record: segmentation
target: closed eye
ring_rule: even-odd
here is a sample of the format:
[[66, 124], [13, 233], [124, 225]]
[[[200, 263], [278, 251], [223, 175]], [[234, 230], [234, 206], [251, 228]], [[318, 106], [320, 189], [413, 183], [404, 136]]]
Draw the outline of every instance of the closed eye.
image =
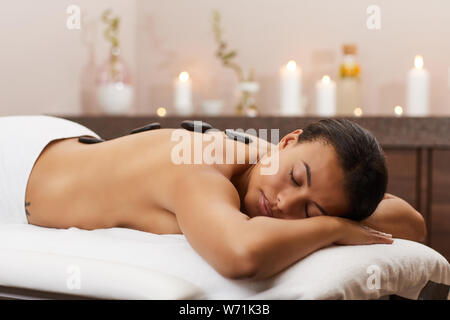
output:
[[[290, 176], [292, 181], [295, 185], [300, 186], [300, 185], [295, 179], [293, 175], [293, 167], [290, 172]], [[308, 219], [310, 216], [308, 212], [308, 211], [307, 207], [308, 209], [307, 203], [305, 203], [305, 214]]]
[[295, 185], [296, 184], [298, 186], [300, 186], [299, 182], [298, 184], [293, 175], [293, 167], [290, 172], [290, 175], [291, 179]]

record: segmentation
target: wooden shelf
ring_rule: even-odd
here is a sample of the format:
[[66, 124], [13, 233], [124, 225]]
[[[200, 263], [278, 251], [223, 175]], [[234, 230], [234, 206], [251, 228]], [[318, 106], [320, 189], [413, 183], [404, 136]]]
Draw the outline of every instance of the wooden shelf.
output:
[[[215, 127], [222, 130], [227, 128], [234, 129], [240, 128], [244, 129], [280, 129], [280, 138], [286, 134], [322, 118], [318, 117], [277, 117], [263, 116], [254, 118], [230, 116], [212, 117], [196, 115], [183, 117], [173, 116], [169, 117], [145, 116], [60, 116], [86, 125], [106, 138], [110, 138], [128, 133], [128, 130], [153, 122], [160, 122], [163, 128], [178, 128], [181, 121], [186, 119], [206, 121]], [[375, 135], [383, 147], [410, 148], [420, 147], [450, 148], [450, 117], [427, 117], [423, 118], [405, 117], [335, 117], [352, 120], [367, 129]]]

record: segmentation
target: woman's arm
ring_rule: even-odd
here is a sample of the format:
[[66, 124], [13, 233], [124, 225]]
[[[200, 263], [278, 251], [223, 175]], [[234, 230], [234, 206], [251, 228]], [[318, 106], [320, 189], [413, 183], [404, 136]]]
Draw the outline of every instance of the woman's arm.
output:
[[400, 238], [420, 242], [425, 240], [427, 233], [427, 228], [423, 216], [404, 200], [391, 194], [386, 193], [384, 198], [371, 216], [361, 221], [362, 224], [380, 231], [392, 234], [393, 238]]
[[250, 219], [238, 209], [240, 205], [239, 195], [229, 180], [217, 174], [209, 172], [199, 172], [195, 180], [181, 179], [174, 191], [174, 208], [180, 228], [191, 246], [217, 271], [225, 277], [236, 279], [248, 278], [257, 279], [264, 279], [275, 274], [314, 251], [334, 243], [349, 244], [393, 243], [391, 239], [372, 230], [363, 228], [360, 224], [341, 218], [323, 216], [297, 220], [278, 219], [260, 216]]
[[251, 279], [263, 279], [271, 276], [275, 274], [315, 251], [333, 244], [348, 245], [391, 244], [393, 241], [391, 236], [364, 226], [357, 222], [338, 217], [328, 216], [319, 216], [303, 219], [287, 220], [289, 219], [277, 219], [260, 216], [249, 220], [248, 225], [254, 237], [258, 241], [253, 242], [254, 248], [249, 251], [254, 254], [253, 258], [256, 263], [256, 269]]

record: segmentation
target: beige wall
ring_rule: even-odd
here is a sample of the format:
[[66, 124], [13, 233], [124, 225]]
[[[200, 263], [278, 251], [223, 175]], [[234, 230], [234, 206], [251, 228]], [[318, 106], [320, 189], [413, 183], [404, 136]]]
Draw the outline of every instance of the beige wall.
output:
[[[82, 28], [96, 18], [100, 17], [104, 9], [111, 8], [122, 16], [123, 21], [121, 30], [122, 50], [131, 65], [130, 67], [135, 74], [136, 67], [136, 1], [108, 0], [43, 0], [39, 1], [25, 0], [2, 0], [0, 8], [0, 115], [48, 113], [61, 114], [77, 114], [81, 113], [80, 92], [80, 79], [82, 67], [87, 62], [87, 49], [81, 44], [82, 31], [66, 29], [66, 21], [69, 16], [66, 12], [67, 7], [72, 4], [79, 5], [82, 10], [82, 16], [85, 23]], [[96, 59], [99, 63], [106, 59], [108, 51], [108, 45], [101, 35], [103, 28], [102, 23], [97, 22], [96, 49]]]
[[[197, 106], [205, 98], [219, 98], [227, 101], [228, 111], [233, 105], [234, 74], [221, 66], [214, 56], [215, 45], [211, 31], [211, 9], [218, 8], [222, 14], [225, 37], [231, 46], [240, 49], [239, 62], [244, 66], [253, 67], [262, 86], [258, 101], [263, 112], [272, 113], [279, 103], [278, 74], [279, 66], [294, 58], [303, 69], [305, 86], [304, 91], [309, 101], [307, 110], [312, 112], [314, 103], [314, 83], [323, 73], [331, 73], [335, 78], [341, 55], [341, 45], [345, 42], [357, 42], [363, 73], [363, 107], [366, 114], [391, 114], [394, 104], [405, 105], [405, 81], [407, 70], [411, 68], [414, 55], [420, 52], [425, 58], [425, 67], [431, 72], [431, 109], [434, 114], [450, 114], [449, 68], [450, 64], [450, 1], [444, 0], [395, 0], [380, 0], [376, 1], [352, 0], [333, 1], [317, 0], [269, 0], [247, 1], [234, 0], [222, 1], [201, 0], [191, 1], [176, 0], [172, 1], [139, 1], [139, 18], [140, 94], [139, 107], [142, 112], [151, 112], [157, 106], [170, 106], [172, 101], [171, 80], [181, 69], [187, 69], [192, 75], [195, 87]], [[381, 7], [381, 30], [368, 30], [366, 26], [367, 15], [366, 10], [371, 3]]]
[[[238, 62], [246, 67], [254, 67], [261, 89], [257, 100], [263, 113], [274, 113], [278, 105], [278, 69], [290, 59], [295, 59], [303, 69], [304, 92], [309, 101], [307, 111], [312, 112], [314, 101], [313, 83], [325, 72], [335, 77], [341, 55], [341, 46], [345, 41], [358, 44], [363, 80], [363, 107], [366, 114], [391, 114], [394, 104], [405, 105], [405, 79], [416, 52], [424, 55], [425, 67], [431, 72], [431, 112], [436, 115], [450, 115], [449, 67], [450, 63], [450, 1], [446, 0], [343, 0], [339, 1], [311, 0], [197, 0], [193, 1], [179, 0], [162, 1], [150, 0], [123, 1], [119, 0], [73, 1], [51, 0], [36, 1], [16, 0], [2, 4], [0, 23], [1, 48], [0, 53], [0, 114], [49, 113], [76, 114], [81, 112], [79, 93], [79, 73], [86, 60], [86, 50], [81, 44], [79, 31], [68, 31], [65, 25], [67, 15], [65, 11], [69, 4], [79, 4], [89, 18], [98, 17], [104, 8], [111, 7], [124, 18], [121, 33], [123, 54], [131, 66], [137, 86], [137, 98], [136, 109], [139, 114], [153, 113], [158, 106], [165, 106], [171, 111], [173, 98], [172, 87], [173, 78], [182, 70], [189, 71], [193, 80], [196, 109], [204, 99], [224, 99], [228, 114], [233, 110], [236, 80], [232, 71], [223, 68], [214, 56], [215, 46], [211, 29], [211, 12], [215, 7], [222, 13], [225, 36], [231, 47], [239, 49]], [[366, 29], [367, 8], [371, 3], [381, 7], [381, 30]], [[99, 32], [97, 42], [97, 55], [99, 62], [106, 57], [107, 47]]]

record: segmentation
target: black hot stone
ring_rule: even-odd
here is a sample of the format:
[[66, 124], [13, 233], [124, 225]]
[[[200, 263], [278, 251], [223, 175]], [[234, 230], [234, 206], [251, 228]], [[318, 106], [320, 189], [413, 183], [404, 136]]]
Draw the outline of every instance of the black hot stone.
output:
[[227, 136], [229, 138], [236, 141], [243, 142], [246, 144], [252, 143], [253, 141], [249, 136], [231, 129], [227, 129], [226, 128], [225, 133]]
[[79, 137], [78, 141], [81, 143], [86, 144], [94, 144], [104, 142], [105, 140], [94, 138], [96, 137]]
[[209, 123], [202, 121], [197, 120], [195, 121], [189, 120], [185, 120], [181, 123], [181, 127], [189, 131], [195, 131], [196, 128], [198, 132], [199, 128], [203, 134], [204, 133], [208, 130], [213, 128]]
[[162, 128], [161, 127], [160, 123], [156, 122], [146, 125], [146, 126], [134, 129], [129, 133], [132, 134], [139, 133], [141, 132], [153, 130], [158, 129]]

